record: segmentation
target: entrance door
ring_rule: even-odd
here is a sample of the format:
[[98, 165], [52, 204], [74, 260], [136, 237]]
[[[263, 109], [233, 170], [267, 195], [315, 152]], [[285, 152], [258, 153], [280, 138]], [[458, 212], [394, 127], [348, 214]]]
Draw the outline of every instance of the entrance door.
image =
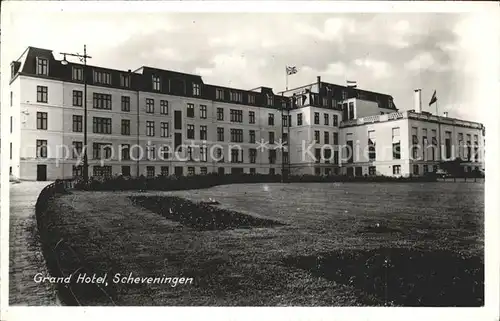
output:
[[47, 165], [37, 165], [37, 181], [46, 181], [47, 179]]

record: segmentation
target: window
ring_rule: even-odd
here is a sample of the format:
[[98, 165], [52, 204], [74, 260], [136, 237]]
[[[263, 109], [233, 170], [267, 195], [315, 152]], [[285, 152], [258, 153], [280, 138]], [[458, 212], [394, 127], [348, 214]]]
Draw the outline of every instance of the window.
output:
[[83, 173], [83, 166], [77, 166], [73, 165], [72, 168], [72, 176], [73, 178], [82, 177]]
[[205, 140], [209, 139], [207, 137], [207, 126], [205, 125], [201, 125], [200, 128], [200, 140]]
[[130, 75], [124, 74], [120, 74], [120, 84], [122, 87], [126, 87], [129, 88], [130, 86]]
[[230, 129], [231, 141], [232, 142], [243, 142], [243, 129]]
[[73, 90], [73, 95], [72, 100], [73, 106], [77, 106], [80, 107], [82, 106], [83, 98], [83, 91]]
[[274, 115], [273, 113], [269, 113], [268, 116], [268, 125], [270, 126], [274, 126]]
[[270, 168], [269, 171], [269, 175], [276, 175], [275, 168]]
[[242, 102], [242, 94], [241, 92], [231, 91], [230, 94], [230, 100], [234, 102]]
[[201, 94], [201, 85], [196, 83], [193, 83], [192, 87], [193, 91], [193, 96], [200, 96]]
[[147, 159], [150, 160], [155, 160], [156, 158], [156, 150], [154, 146], [150, 145], [146, 146], [146, 151]]
[[336, 133], [333, 133], [333, 143], [334, 145], [338, 145], [338, 133], [334, 132]]
[[83, 147], [83, 143], [80, 141], [73, 141], [72, 144], [73, 148], [72, 153], [73, 158], [79, 158], [82, 154]]
[[93, 73], [94, 79], [94, 83], [103, 84], [111, 84], [111, 77], [110, 73], [101, 71], [98, 71], [94, 70], [94, 75]]
[[314, 139], [316, 144], [319, 144], [320, 142], [320, 131], [316, 130], [315, 132], [314, 130]]
[[168, 115], [169, 111], [169, 105], [167, 100], [160, 100], [160, 114], [164, 115]]
[[[12, 159], [12, 153], [13, 155], [12, 150], [12, 141], [10, 144], [10, 159]], [[38, 150], [37, 148], [37, 152], [38, 154]]]
[[73, 115], [73, 132], [82, 132], [83, 130], [83, 116], [81, 115]]
[[269, 132], [269, 144], [274, 144], [275, 142], [275, 133], [273, 132]]
[[208, 172], [207, 167], [200, 167], [200, 174], [202, 175], [206, 175]]
[[275, 164], [276, 162], [276, 150], [269, 150], [269, 163], [271, 164]]
[[169, 176], [169, 167], [167, 166], [161, 166], [161, 176]]
[[193, 161], [193, 148], [191, 147], [187, 147], [187, 156], [189, 161]]
[[270, 106], [274, 106], [274, 99], [273, 95], [267, 95], [267, 105]]
[[163, 122], [159, 123], [161, 124], [161, 137], [169, 137], [169, 123], [167, 122]]
[[419, 175], [419, 165], [413, 165], [413, 174], [415, 175]]
[[242, 163], [243, 161], [243, 150], [235, 149], [231, 149], [231, 163]]
[[338, 127], [338, 115], [333, 115], [333, 126]]
[[401, 174], [401, 165], [393, 165], [393, 173], [394, 175], [398, 175]]
[[288, 142], [288, 133], [282, 133], [282, 142], [283, 144], [287, 144]]
[[124, 119], [122, 119], [121, 122], [121, 134], [124, 135], [130, 135], [130, 120]]
[[188, 167], [188, 175], [195, 175], [195, 167]]
[[146, 136], [154, 136], [155, 134], [155, 130], [154, 121], [146, 121]]
[[130, 97], [128, 96], [122, 96], [121, 99], [121, 111], [128, 112], [130, 112]]
[[152, 78], [152, 86], [154, 91], [160, 91], [160, 77], [155, 75], [153, 75]]
[[297, 126], [302, 126], [302, 113], [298, 113], [297, 116]]
[[207, 148], [206, 146], [202, 146], [200, 149], [200, 160], [203, 162], [207, 162]]
[[147, 178], [154, 178], [155, 176], [155, 166], [147, 166], [146, 169], [146, 174]]
[[93, 93], [93, 108], [98, 109], [102, 109], [111, 110], [112, 108], [112, 98], [110, 94]]
[[250, 174], [256, 174], [256, 169], [254, 168], [250, 168], [249, 171]]
[[216, 151], [216, 159], [214, 159], [218, 162], [224, 162], [224, 157], [222, 148], [217, 148]]
[[162, 160], [166, 160], [170, 159], [171, 155], [170, 150], [170, 146], [168, 145], [163, 145], [161, 149], [161, 152]]
[[349, 102], [349, 119], [353, 119], [355, 118], [354, 113], [354, 104], [353, 102]]
[[47, 158], [47, 140], [36, 140], [37, 154], [37, 158]]
[[13, 118], [14, 117], [10, 116], [10, 133], [14, 132], [13, 131]]
[[97, 177], [101, 177], [110, 178], [112, 175], [112, 166], [93, 166], [93, 176]]
[[186, 116], [190, 118], [194, 118], [194, 104], [190, 103], [189, 103], [187, 105], [187, 112]]
[[249, 123], [251, 124], [255, 124], [255, 112], [253, 111], [249, 111]]
[[376, 155], [375, 136], [375, 131], [371, 130], [373, 131], [368, 131], [368, 145], [369, 159], [370, 161], [374, 161], [376, 159]]
[[353, 141], [351, 140], [347, 140], [346, 143], [346, 150], [348, 155], [347, 163], [353, 163], [354, 156]]
[[329, 121], [330, 117], [329, 119], [329, 114], [325, 113], [324, 114], [324, 125], [329, 125]]
[[248, 103], [253, 105], [254, 103], [255, 105], [255, 96], [254, 94], [250, 94], [249, 92], [248, 97]]
[[37, 86], [37, 102], [46, 103], [48, 102], [48, 87], [44, 86]]
[[43, 75], [48, 76], [48, 59], [39, 57], [36, 58], [37, 62], [37, 66], [36, 71], [37, 75]]
[[83, 69], [84, 68], [80, 67], [73, 66], [72, 69], [72, 79], [78, 81], [83, 81]]
[[282, 123], [283, 127], [288, 127], [288, 119], [287, 115], [282, 115]]
[[110, 118], [93, 117], [93, 133], [107, 134], [111, 134], [112, 132], [112, 125], [111, 118]]
[[257, 153], [257, 149], [251, 148], [253, 149], [249, 149], [249, 159], [250, 163], [256, 163]]
[[120, 148], [121, 154], [121, 160], [130, 160], [130, 145], [128, 144], [121, 144]]
[[154, 113], [154, 99], [148, 98], [146, 98], [146, 113]]
[[193, 124], [188, 124], [187, 127], [187, 138], [190, 139], [195, 139], [195, 125]]
[[395, 142], [397, 143], [393, 143], [393, 159], [401, 159], [400, 146], [400, 142]]
[[314, 115], [314, 124], [319, 125], [320, 121], [320, 116], [319, 112], [315, 112]]
[[217, 110], [217, 120], [219, 121], [223, 121], [224, 119], [224, 109], [220, 107], [218, 107]]
[[47, 130], [48, 117], [48, 113], [44, 112], [37, 112], [37, 129], [42, 130]]
[[217, 127], [217, 141], [224, 141], [224, 128], [220, 127]]
[[224, 100], [224, 90], [219, 88], [217, 88], [216, 91], [216, 99], [219, 100]]
[[324, 144], [329, 144], [329, 132], [325, 131], [324, 134]]
[[342, 97], [342, 101], [343, 100], [347, 99], [347, 95], [346, 91], [342, 91], [341, 93]]
[[131, 171], [130, 166], [126, 165], [125, 165], [121, 166], [121, 168], [122, 176], [129, 177], [131, 176]]
[[428, 165], [423, 165], [423, 173], [428, 173], [429, 172]]
[[256, 141], [255, 130], [250, 130], [249, 133], [249, 143], [255, 143]]
[[289, 153], [284, 151], [283, 154], [283, 163], [288, 164], [289, 162]]
[[370, 166], [369, 169], [369, 175], [372, 176], [376, 175], [376, 167], [374, 166]]
[[243, 111], [241, 110], [230, 109], [230, 121], [232, 122], [236, 122], [241, 123], [243, 120]]
[[108, 159], [111, 158], [112, 152], [111, 144], [107, 143], [93, 143], [93, 159], [100, 159], [104, 158]]
[[316, 148], [315, 151], [315, 161], [316, 163], [320, 163], [322, 157], [321, 150], [320, 148]]
[[200, 118], [202, 119], [206, 119], [207, 117], [207, 106], [205, 105], [200, 105]]
[[13, 93], [11, 90], [10, 95], [10, 105], [12, 108], [13, 104]]
[[447, 131], [445, 133], [445, 155], [446, 159], [450, 160], [451, 156], [451, 132]]

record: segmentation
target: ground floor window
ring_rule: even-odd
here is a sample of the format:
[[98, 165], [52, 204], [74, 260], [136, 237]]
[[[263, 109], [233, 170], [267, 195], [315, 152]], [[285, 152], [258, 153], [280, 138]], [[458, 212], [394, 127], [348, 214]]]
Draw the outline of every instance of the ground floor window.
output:
[[423, 171], [424, 173], [428, 173], [429, 172], [428, 167], [428, 165], [423, 165]]
[[244, 168], [231, 168], [231, 174], [242, 174], [244, 172], [243, 169]]
[[270, 168], [269, 171], [270, 176], [271, 175], [275, 175], [276, 173], [275, 172], [275, 168]]
[[315, 175], [321, 175], [321, 169], [319, 167], [315, 167]]
[[103, 177], [107, 178], [111, 177], [112, 173], [112, 167], [110, 166], [94, 166], [93, 169], [93, 176], [98, 177]]
[[325, 175], [328, 175], [326, 176], [331, 175], [331, 168], [325, 168]]
[[79, 165], [80, 166], [73, 165], [72, 168], [72, 174], [73, 178], [82, 177], [83, 173], [83, 166]]
[[174, 168], [174, 172], [176, 176], [182, 176], [183, 174], [183, 167], [179, 166], [177, 166]]
[[155, 177], [155, 167], [153, 166], [147, 166], [146, 169], [146, 174], [148, 178], [152, 178]]
[[223, 175], [225, 174], [225, 170], [224, 167], [219, 167], [218, 170], [218, 174]]
[[337, 166], [335, 169], [334, 167], [334, 171], [333, 169], [335, 175], [338, 175], [339, 173], [339, 169]]
[[393, 168], [393, 173], [394, 175], [398, 175], [401, 174], [401, 166], [399, 165], [394, 165]]
[[438, 168], [438, 165], [433, 165], [433, 172], [437, 172]]
[[195, 173], [195, 168], [193, 167], [188, 167], [188, 175], [194, 175]]
[[415, 175], [419, 175], [419, 165], [413, 165], [413, 174]]
[[161, 166], [161, 175], [164, 176], [169, 176], [169, 167], [167, 166]]
[[12, 167], [9, 167], [9, 174], [12, 175]]
[[121, 171], [123, 176], [130, 177], [131, 175], [131, 171], [130, 166], [126, 165], [122, 166], [121, 167]]
[[256, 169], [254, 168], [250, 168], [249, 172], [251, 173], [249, 174], [255, 174], [256, 173]]
[[362, 167], [356, 167], [355, 170], [355, 176], [362, 176]]
[[347, 176], [354, 176], [354, 172], [353, 167], [347, 167]]
[[369, 175], [372, 176], [376, 175], [376, 167], [374, 166], [370, 166], [369, 169]]
[[207, 167], [202, 167], [200, 168], [200, 172], [202, 175], [206, 175], [208, 171], [207, 172]]

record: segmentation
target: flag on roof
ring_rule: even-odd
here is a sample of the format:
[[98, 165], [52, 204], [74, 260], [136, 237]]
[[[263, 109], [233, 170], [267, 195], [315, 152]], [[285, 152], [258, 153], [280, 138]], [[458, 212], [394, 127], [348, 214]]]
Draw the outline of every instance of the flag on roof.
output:
[[437, 101], [436, 92], [436, 90], [435, 90], [429, 103], [429, 107], [430, 106]]
[[287, 75], [292, 75], [297, 73], [298, 71], [297, 72], [297, 67], [295, 66], [288, 66], [287, 65], [286, 70]]

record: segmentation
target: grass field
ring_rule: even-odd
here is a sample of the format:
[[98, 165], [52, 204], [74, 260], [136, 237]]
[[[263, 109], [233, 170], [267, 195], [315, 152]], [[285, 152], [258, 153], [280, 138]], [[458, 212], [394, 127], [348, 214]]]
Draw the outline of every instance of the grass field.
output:
[[[117, 273], [144, 276], [182, 276], [194, 278], [194, 284], [172, 287], [168, 284], [150, 285], [111, 284], [105, 289], [117, 305], [170, 305], [279, 306], [436, 305], [478, 306], [483, 303], [482, 287], [483, 281], [484, 185], [480, 183], [445, 183], [316, 184], [256, 184], [219, 186], [205, 190], [137, 193], [131, 192], [76, 192], [56, 198], [52, 206], [52, 220], [65, 242], [73, 248], [94, 273]], [[162, 217], [160, 211], [152, 211], [132, 202], [130, 196], [175, 196], [196, 202], [214, 198], [221, 203], [220, 208], [278, 222], [282, 224], [268, 227], [218, 229], [198, 229], [178, 221]], [[110, 305], [111, 299], [89, 296], [80, 299], [83, 305]]]

